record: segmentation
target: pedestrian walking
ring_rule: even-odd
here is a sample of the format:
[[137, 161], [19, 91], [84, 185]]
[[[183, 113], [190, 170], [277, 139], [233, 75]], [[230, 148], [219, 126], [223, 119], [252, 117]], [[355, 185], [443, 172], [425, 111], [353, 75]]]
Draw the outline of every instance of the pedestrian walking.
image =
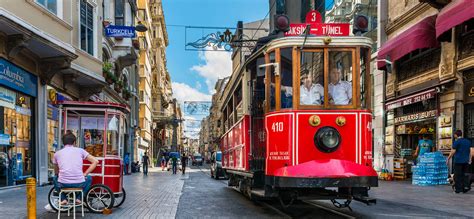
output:
[[127, 152], [124, 157], [124, 166], [125, 164], [124, 173], [126, 175], [130, 174], [129, 173], [128, 170], [129, 172], [130, 160], [130, 153]]
[[148, 173], [149, 157], [147, 156], [147, 152], [144, 152], [146, 153], [142, 156], [143, 172], [145, 176], [146, 174], [146, 177]]
[[454, 135], [455, 141], [453, 145], [450, 153], [447, 160], [447, 164], [454, 156], [454, 173], [455, 189], [455, 193], [461, 193], [459, 192], [467, 193], [470, 189], [470, 178], [466, 175], [469, 163], [473, 162], [472, 161], [472, 157], [470, 153], [471, 149], [471, 142], [467, 139], [462, 137], [462, 130], [457, 130]]
[[184, 155], [183, 153], [183, 156], [181, 157], [182, 171], [183, 176], [185, 173], [186, 168], [187, 164], [188, 158], [185, 153]]
[[177, 170], [177, 157], [175, 156], [174, 155], [171, 159], [172, 164], [172, 168], [173, 174], [176, 174]]
[[164, 172], [164, 170], [166, 166], [166, 160], [164, 156], [162, 156], [161, 161], [162, 172], [163, 170]]

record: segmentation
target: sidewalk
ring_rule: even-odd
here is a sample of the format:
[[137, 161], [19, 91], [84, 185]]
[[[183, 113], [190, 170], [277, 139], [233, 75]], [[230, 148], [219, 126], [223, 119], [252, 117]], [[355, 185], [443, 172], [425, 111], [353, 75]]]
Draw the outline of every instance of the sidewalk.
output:
[[[124, 203], [121, 207], [113, 209], [113, 213], [109, 215], [94, 214], [86, 212], [85, 218], [175, 218], [176, 213], [184, 183], [184, 181], [188, 176], [182, 176], [181, 174], [173, 175], [169, 172], [162, 172], [160, 168], [154, 168], [149, 170], [148, 176], [144, 176], [142, 172], [124, 176], [124, 187], [126, 191], [126, 199]], [[0, 218], [26, 218], [26, 187], [7, 190], [0, 190]], [[47, 196], [51, 186], [37, 187], [37, 212], [38, 218], [57, 218], [57, 213], [47, 212], [43, 207], [48, 204]]]

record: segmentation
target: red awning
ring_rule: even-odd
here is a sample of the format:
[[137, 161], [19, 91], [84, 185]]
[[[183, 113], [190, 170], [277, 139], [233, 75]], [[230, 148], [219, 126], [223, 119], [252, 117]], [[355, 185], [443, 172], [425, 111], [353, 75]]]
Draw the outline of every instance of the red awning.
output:
[[454, 27], [470, 19], [474, 18], [474, 0], [454, 0], [442, 9], [438, 15], [436, 22], [436, 37], [438, 38], [444, 33], [450, 30]]
[[[397, 36], [389, 40], [383, 44], [378, 53], [378, 59], [381, 60], [386, 59], [390, 56], [390, 61], [394, 62], [402, 57], [407, 54], [417, 49], [438, 47], [439, 44], [435, 36], [435, 25], [436, 15], [435, 15], [425, 18]], [[385, 62], [381, 61], [377, 61], [377, 69], [385, 69]]]

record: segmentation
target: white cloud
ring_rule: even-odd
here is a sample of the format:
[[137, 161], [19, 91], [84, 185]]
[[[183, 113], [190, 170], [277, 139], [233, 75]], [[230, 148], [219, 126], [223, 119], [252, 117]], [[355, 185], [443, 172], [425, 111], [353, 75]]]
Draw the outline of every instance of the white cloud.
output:
[[207, 86], [210, 94], [215, 93], [214, 88], [217, 79], [223, 78], [231, 75], [232, 71], [232, 65], [231, 54], [230, 52], [214, 51], [205, 51], [199, 53], [199, 58], [206, 63], [192, 66], [190, 70], [198, 72], [200, 76], [204, 77]]
[[184, 101], [211, 101], [212, 96], [208, 94], [205, 94], [201, 92], [196, 89], [191, 87], [187, 84], [183, 83], [173, 82], [172, 85], [173, 93], [173, 97], [176, 98], [179, 103], [183, 106]]

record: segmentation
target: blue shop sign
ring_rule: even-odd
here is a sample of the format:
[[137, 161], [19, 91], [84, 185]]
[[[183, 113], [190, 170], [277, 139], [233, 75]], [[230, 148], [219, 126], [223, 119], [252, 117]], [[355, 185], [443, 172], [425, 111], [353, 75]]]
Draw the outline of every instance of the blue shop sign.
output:
[[136, 38], [135, 27], [131, 26], [121, 26], [109, 25], [105, 27], [105, 32], [107, 37], [117, 37], [132, 38]]
[[37, 95], [37, 77], [26, 71], [22, 69], [10, 62], [0, 57], [0, 84], [34, 97], [38, 96]]
[[0, 145], [10, 145], [10, 135], [6, 134], [0, 134]]

